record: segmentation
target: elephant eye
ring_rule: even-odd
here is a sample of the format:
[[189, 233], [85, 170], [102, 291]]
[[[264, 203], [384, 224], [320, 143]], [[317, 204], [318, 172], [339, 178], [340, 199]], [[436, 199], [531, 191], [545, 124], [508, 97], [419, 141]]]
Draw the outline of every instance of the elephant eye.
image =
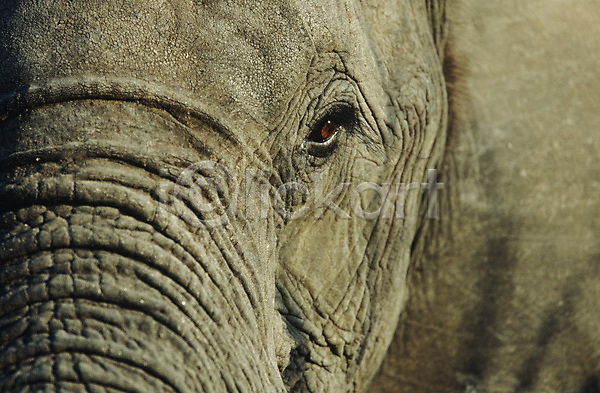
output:
[[309, 154], [322, 157], [328, 155], [335, 147], [338, 137], [343, 131], [352, 132], [357, 124], [356, 113], [353, 107], [349, 105], [333, 106], [324, 116], [311, 127], [311, 132], [303, 144], [303, 147], [307, 150]]
[[314, 130], [309, 137], [309, 141], [310, 140], [317, 143], [323, 143], [334, 137], [338, 130], [338, 122], [334, 119], [327, 119], [324, 123]]

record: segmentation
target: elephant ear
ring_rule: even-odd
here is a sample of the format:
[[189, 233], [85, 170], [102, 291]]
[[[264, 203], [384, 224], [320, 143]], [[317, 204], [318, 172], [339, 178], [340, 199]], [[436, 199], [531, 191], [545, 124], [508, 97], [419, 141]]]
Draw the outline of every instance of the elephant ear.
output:
[[560, 0], [496, 0], [482, 1], [462, 0], [458, 10], [455, 2], [448, 3], [444, 39], [445, 63], [453, 55], [460, 71], [450, 82], [446, 67], [446, 82], [457, 103], [450, 102], [452, 129], [440, 174], [445, 176], [442, 194], [448, 205], [439, 207], [441, 221], [451, 223], [440, 231], [435, 250], [428, 241], [426, 255], [417, 263], [411, 262], [409, 298], [396, 332], [396, 336], [371, 393], [456, 391], [600, 392], [600, 336], [598, 332], [600, 301], [600, 248], [598, 244], [600, 137], [598, 117], [600, 11], [594, 2], [567, 2]]

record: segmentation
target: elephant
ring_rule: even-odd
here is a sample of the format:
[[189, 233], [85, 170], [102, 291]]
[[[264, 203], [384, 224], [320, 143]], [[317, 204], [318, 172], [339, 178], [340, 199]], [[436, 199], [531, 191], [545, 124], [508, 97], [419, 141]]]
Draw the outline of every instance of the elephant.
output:
[[443, 70], [445, 7], [443, 0], [355, 1], [147, 1], [13, 0], [0, 4], [1, 199], [0, 298], [1, 322], [0, 379], [3, 392], [286, 392], [365, 392], [388, 349], [406, 296], [406, 272], [428, 198], [420, 186], [442, 158], [446, 141], [447, 101]]
[[599, 12], [591, 0], [567, 4], [559, 0], [460, 0], [220, 1], [162, 0], [136, 1], [10, 0], [0, 6], [0, 392], [373, 392], [600, 392], [600, 336], [597, 332], [600, 291], [596, 243], [599, 140], [597, 132]]

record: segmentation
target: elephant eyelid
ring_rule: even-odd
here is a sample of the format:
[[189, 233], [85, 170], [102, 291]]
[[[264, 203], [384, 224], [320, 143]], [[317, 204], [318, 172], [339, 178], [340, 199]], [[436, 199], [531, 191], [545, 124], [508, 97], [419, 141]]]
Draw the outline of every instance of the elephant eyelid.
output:
[[348, 136], [355, 136], [363, 143], [370, 147], [376, 146], [375, 142], [371, 136], [366, 132], [368, 128], [362, 119], [359, 110], [352, 104], [345, 102], [339, 102], [329, 106], [318, 119], [320, 119], [310, 126], [310, 132], [301, 146], [309, 155], [324, 158], [333, 153], [340, 144], [350, 139], [341, 137]]
[[338, 104], [336, 105], [332, 105], [318, 121], [313, 124], [310, 128], [311, 131], [307, 139], [308, 142], [320, 144], [326, 143], [334, 138], [343, 130], [349, 133], [353, 133], [360, 130], [358, 118], [356, 111], [353, 106], [346, 104]]
[[329, 108], [326, 112], [321, 118], [320, 122], [316, 123], [319, 125], [323, 123], [324, 121], [329, 120], [335, 121], [338, 125], [345, 128], [349, 131], [354, 131], [354, 129], [358, 124], [358, 117], [356, 109], [352, 106], [348, 104], [337, 104]]

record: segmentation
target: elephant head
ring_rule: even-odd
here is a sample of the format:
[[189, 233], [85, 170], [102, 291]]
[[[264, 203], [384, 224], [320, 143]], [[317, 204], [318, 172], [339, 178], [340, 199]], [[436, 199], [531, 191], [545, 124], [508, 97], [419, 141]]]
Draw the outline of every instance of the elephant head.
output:
[[436, 166], [445, 145], [446, 93], [442, 68], [445, 29], [443, 1], [200, 1], [180, 0], [122, 1], [14, 0], [0, 4], [0, 159], [1, 163], [0, 204], [0, 382], [3, 391], [341, 392], [365, 392], [389, 345], [405, 296], [405, 283], [412, 245], [419, 227], [423, 193], [403, 185], [423, 181], [427, 169]]

